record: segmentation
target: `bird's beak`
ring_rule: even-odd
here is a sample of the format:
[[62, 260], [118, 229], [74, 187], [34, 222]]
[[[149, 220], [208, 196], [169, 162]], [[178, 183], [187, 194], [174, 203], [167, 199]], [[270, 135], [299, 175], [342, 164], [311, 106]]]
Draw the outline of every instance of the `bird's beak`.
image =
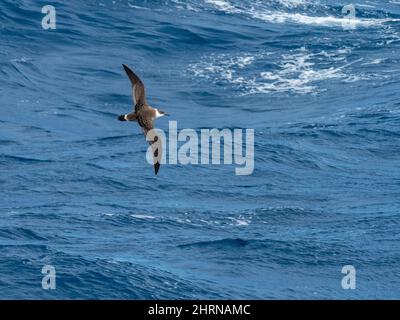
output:
[[163, 114], [166, 116], [170, 116], [170, 114], [166, 113]]

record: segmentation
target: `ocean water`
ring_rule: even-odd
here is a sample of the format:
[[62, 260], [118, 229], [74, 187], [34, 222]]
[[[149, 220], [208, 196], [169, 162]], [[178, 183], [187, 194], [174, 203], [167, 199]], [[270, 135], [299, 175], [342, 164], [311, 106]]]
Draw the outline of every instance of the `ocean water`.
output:
[[[400, 1], [357, 0], [351, 27], [342, 9], [349, 1], [274, 0], [270, 1], [232, 0], [114, 0], [66, 1], [0, 0], [0, 299], [347, 299], [400, 299]], [[251, 128], [255, 130], [255, 169], [252, 175], [235, 176], [235, 165], [162, 165], [157, 177], [145, 159], [147, 145], [137, 124], [118, 122], [117, 116], [131, 111], [130, 85], [121, 63], [127, 63], [143, 78], [151, 105], [171, 113], [170, 117], [157, 120], [157, 128], [168, 130], [168, 120], [177, 120], [179, 128]], [[41, 23], [45, 3], [56, 7], [56, 30], [43, 30]], [[42, 290], [43, 265], [52, 265], [56, 270], [56, 290]], [[342, 268], [350, 264], [356, 269], [356, 289], [342, 289]]]

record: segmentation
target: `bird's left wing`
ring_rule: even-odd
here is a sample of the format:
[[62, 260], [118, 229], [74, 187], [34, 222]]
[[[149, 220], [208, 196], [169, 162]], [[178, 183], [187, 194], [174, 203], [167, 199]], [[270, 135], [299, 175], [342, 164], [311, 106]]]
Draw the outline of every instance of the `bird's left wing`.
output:
[[132, 93], [134, 105], [135, 112], [137, 112], [141, 109], [147, 104], [146, 99], [145, 88], [143, 83], [141, 80], [127, 65], [123, 64], [124, 69], [128, 76], [131, 82], [132, 88]]

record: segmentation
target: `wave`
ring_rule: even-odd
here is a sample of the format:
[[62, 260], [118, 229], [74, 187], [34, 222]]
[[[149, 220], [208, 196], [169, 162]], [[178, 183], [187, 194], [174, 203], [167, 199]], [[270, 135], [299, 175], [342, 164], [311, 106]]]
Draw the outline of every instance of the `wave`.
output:
[[[278, 56], [272, 52], [264, 51], [255, 54], [249, 53], [244, 53], [234, 56], [227, 54], [213, 55], [203, 58], [201, 62], [190, 64], [187, 71], [197, 77], [207, 79], [219, 84], [228, 83], [240, 89], [242, 95], [275, 92], [312, 93], [318, 93], [325, 90], [321, 85], [325, 80], [335, 80], [346, 83], [379, 77], [374, 74], [360, 73], [353, 73], [352, 65], [359, 65], [363, 58], [356, 59], [348, 62], [347, 57], [352, 50], [346, 48], [342, 48], [328, 52], [324, 50], [314, 53], [303, 47]], [[260, 71], [259, 65], [268, 66], [270, 70]]]
[[41, 236], [33, 231], [29, 229], [18, 227], [1, 227], [0, 230], [0, 238], [6, 239], [19, 240], [38, 240], [42, 241], [47, 239]]
[[12, 140], [4, 139], [0, 139], [0, 144], [3, 145], [18, 145], [19, 143], [19, 142]]
[[[223, 257], [227, 260], [237, 260], [238, 254], [245, 255], [247, 259], [251, 259], [255, 263], [261, 263], [267, 259], [281, 265], [295, 265], [299, 263], [299, 257], [304, 265], [325, 266], [330, 265], [336, 261], [335, 255], [341, 252], [351, 252], [352, 248], [348, 245], [340, 245], [327, 241], [323, 241], [315, 242], [311, 239], [296, 239], [296, 236], [288, 240], [283, 241], [279, 239], [254, 239], [232, 238], [227, 238], [216, 240], [193, 242], [176, 246], [183, 250], [190, 249], [188, 253], [196, 255], [199, 251], [210, 259]], [[241, 264], [243, 260], [235, 262]]]
[[[2, 253], [0, 257], [0, 273], [5, 274], [10, 274], [10, 270], [19, 270], [23, 273], [23, 277], [6, 277], [2, 279], [5, 285], [2, 289], [0, 297], [10, 299], [134, 299], [195, 299], [203, 296], [213, 299], [225, 297], [218, 293], [209, 285], [200, 286], [175, 274], [152, 266], [109, 259], [103, 259], [89, 258], [74, 254], [70, 254], [55, 250], [45, 246], [31, 245], [15, 245], [11, 246], [0, 245]], [[45, 265], [51, 265], [55, 263], [56, 271], [63, 275], [57, 278], [57, 290], [50, 292], [41, 288], [40, 281], [37, 286], [37, 273]]]
[[0, 161], [1, 159], [5, 162], [3, 163], [7, 163], [10, 161], [18, 162], [23, 163], [49, 163], [53, 162], [52, 160], [44, 159], [40, 159], [28, 157], [19, 156], [5, 155], [0, 155]]
[[[359, 18], [355, 17], [350, 19], [346, 17], [326, 16], [313, 16], [302, 13], [271, 10], [266, 7], [264, 3], [257, 1], [254, 3], [250, 2], [249, 4], [245, 3], [236, 4], [225, 0], [204, 0], [206, 4], [211, 4], [219, 10], [228, 14], [237, 14], [261, 20], [270, 23], [291, 23], [307, 25], [326, 26], [341, 26], [346, 28], [349, 27], [366, 27], [379, 26], [391, 22], [399, 22], [400, 19], [396, 18]], [[276, 2], [286, 8], [296, 8], [302, 6], [308, 5], [308, 2], [297, 0], [281, 0]]]
[[324, 16], [320, 17], [314, 16], [309, 16], [299, 13], [277, 12], [260, 12], [254, 11], [251, 13], [252, 17], [271, 23], [293, 23], [309, 25], [326, 26], [340, 26], [346, 28], [369, 27], [382, 25], [386, 23], [393, 22], [399, 22], [400, 19], [392, 18], [376, 19], [372, 18], [368, 19], [357, 18], [353, 19], [345, 18], [341, 18], [330, 16]]
[[232, 238], [227, 238], [225, 239], [208, 241], [204, 241], [194, 242], [186, 244], [178, 245], [179, 248], [196, 247], [232, 247], [232, 248], [245, 246], [251, 243], [253, 241], [249, 240], [245, 240], [240, 238], [230, 239]]

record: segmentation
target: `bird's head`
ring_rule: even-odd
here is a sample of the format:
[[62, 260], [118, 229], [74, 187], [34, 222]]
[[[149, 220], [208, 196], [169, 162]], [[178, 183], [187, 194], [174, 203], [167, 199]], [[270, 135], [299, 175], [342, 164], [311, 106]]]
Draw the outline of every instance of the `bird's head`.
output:
[[158, 118], [164, 116], [169, 116], [169, 114], [159, 109], [157, 109], [156, 114], [156, 118]]

